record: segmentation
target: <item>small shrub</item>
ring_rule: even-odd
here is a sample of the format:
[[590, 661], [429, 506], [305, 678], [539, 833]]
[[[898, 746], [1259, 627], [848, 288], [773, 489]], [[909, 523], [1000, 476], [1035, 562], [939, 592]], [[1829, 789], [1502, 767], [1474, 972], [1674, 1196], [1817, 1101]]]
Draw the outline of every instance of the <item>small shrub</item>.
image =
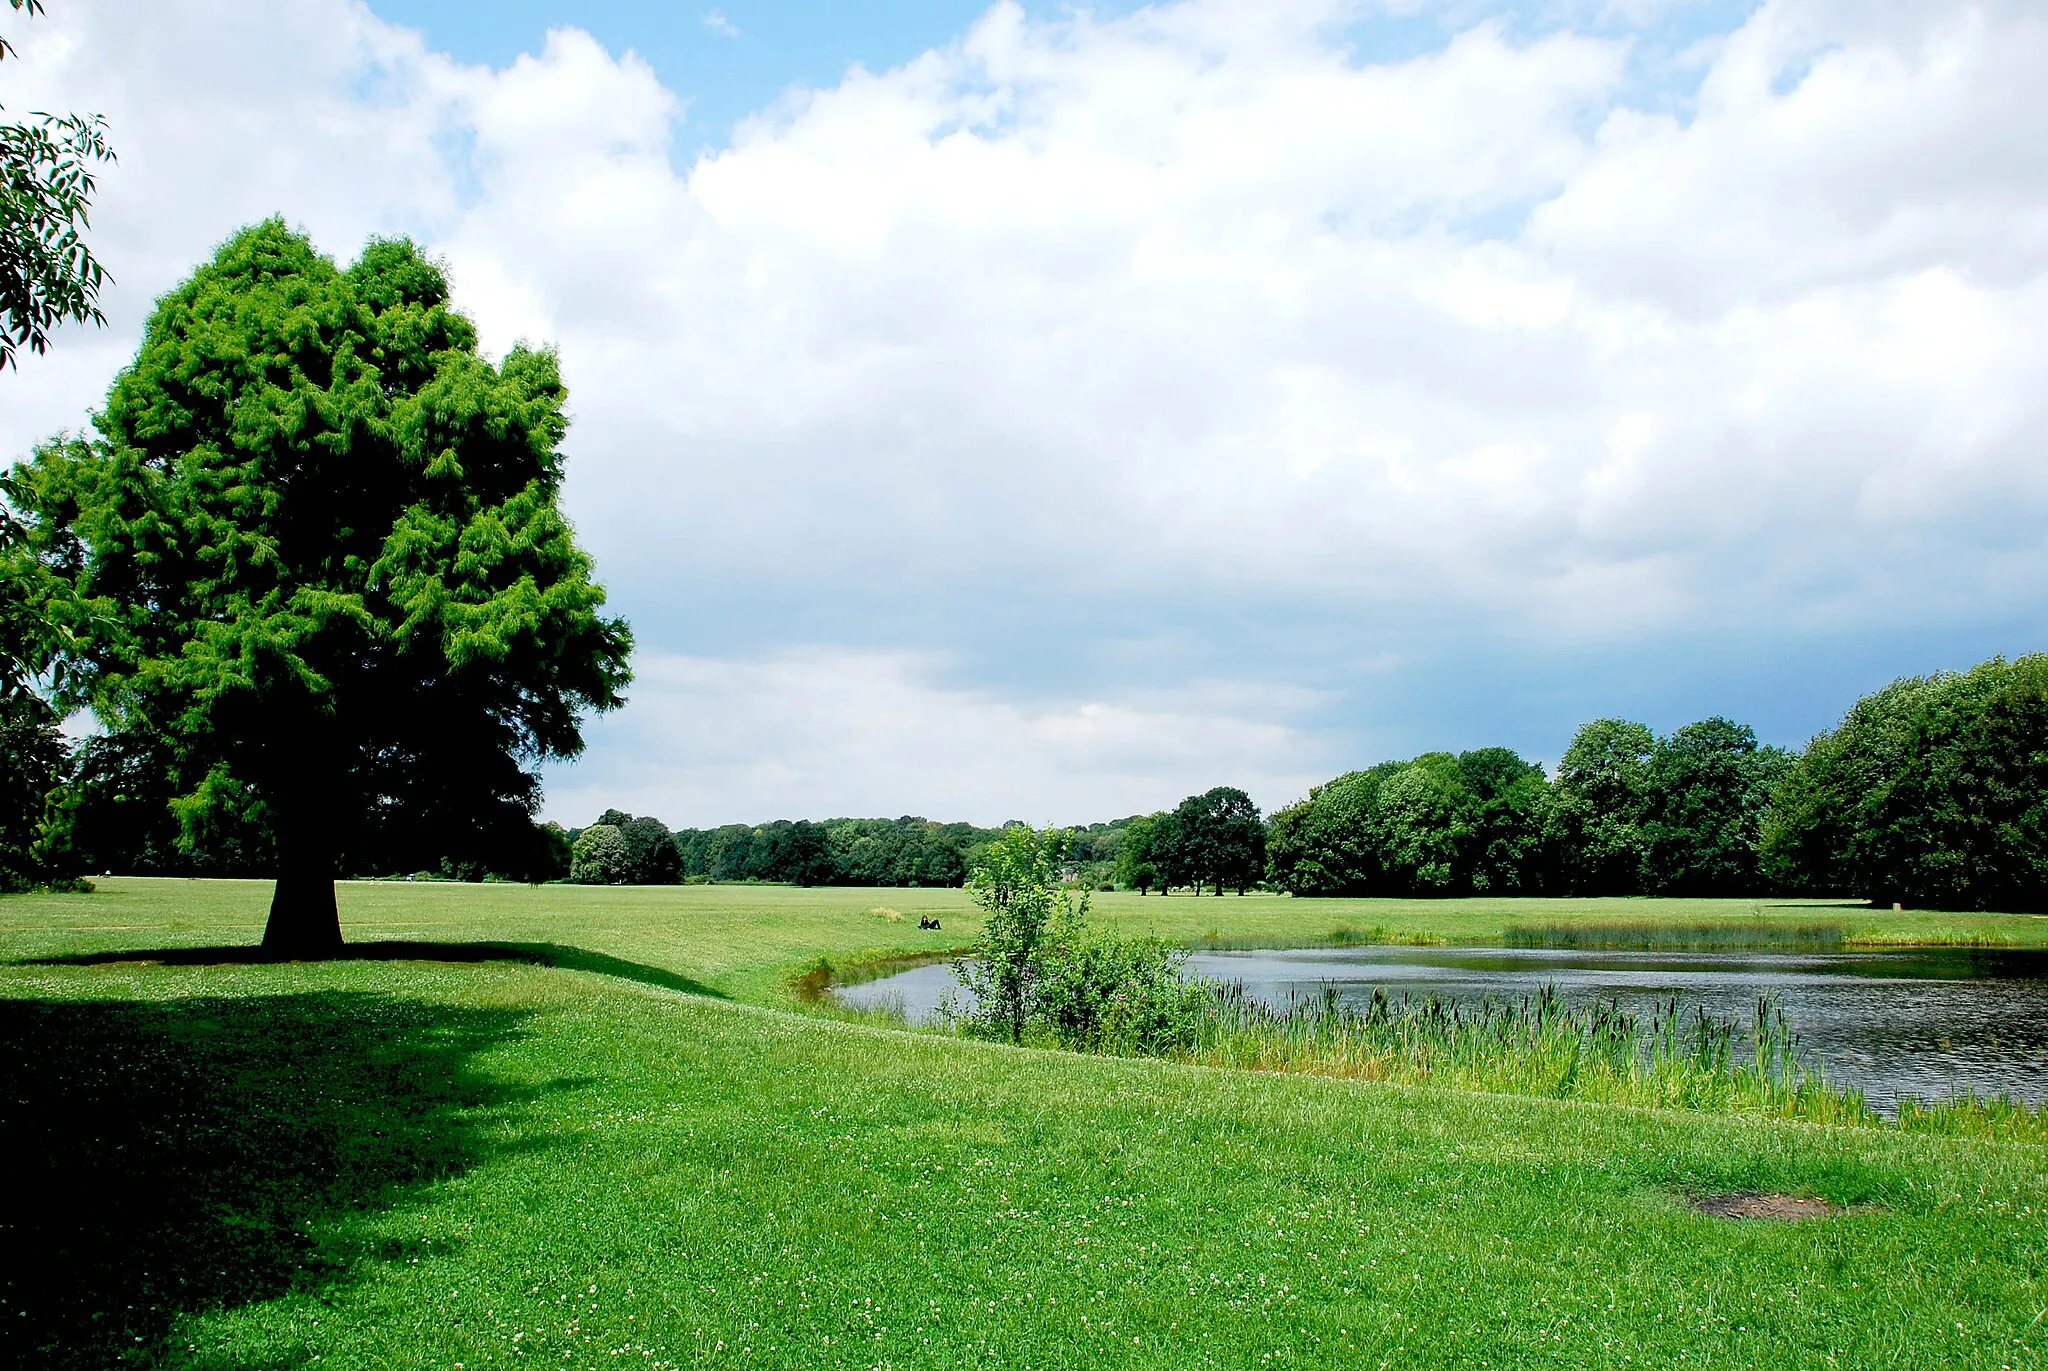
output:
[[970, 1035], [1122, 1054], [1163, 1054], [1192, 1045], [1215, 986], [1181, 978], [1187, 955], [1152, 937], [1125, 938], [1098, 930], [1089, 923], [1090, 893], [1063, 888], [1057, 874], [1065, 834], [1019, 827], [1008, 830], [984, 851], [968, 887], [986, 913], [982, 939], [954, 968], [970, 1000], [942, 1007], [947, 1018]]

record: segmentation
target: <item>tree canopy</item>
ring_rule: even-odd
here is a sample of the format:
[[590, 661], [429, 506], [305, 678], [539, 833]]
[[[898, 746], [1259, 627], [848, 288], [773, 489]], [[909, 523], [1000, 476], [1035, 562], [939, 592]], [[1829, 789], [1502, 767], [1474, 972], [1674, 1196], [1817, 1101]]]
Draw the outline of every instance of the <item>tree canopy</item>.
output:
[[1242, 891], [1263, 877], [1266, 860], [1265, 828], [1258, 808], [1245, 792], [1233, 787], [1222, 786], [1185, 798], [1165, 821], [1154, 824], [1153, 835], [1164, 856], [1164, 868], [1170, 884], [1188, 884], [1198, 893], [1205, 883], [1220, 893], [1225, 887]]
[[1965, 672], [1902, 679], [1856, 702], [1835, 729], [1816, 737], [1785, 779], [1763, 828], [1762, 851], [1767, 872], [1793, 889], [1856, 893], [1880, 904], [1900, 902], [1944, 909], [2048, 910], [2048, 653], [2013, 660], [1995, 659]]
[[265, 944], [283, 953], [329, 952], [340, 943], [331, 883], [342, 852], [362, 841], [396, 852], [430, 822], [439, 853], [516, 864], [516, 847], [542, 845], [531, 819], [540, 792], [532, 763], [581, 751], [581, 715], [621, 704], [631, 640], [623, 622], [601, 614], [605, 597], [558, 506], [566, 396], [552, 352], [517, 346], [495, 365], [479, 352], [474, 325], [451, 306], [445, 275], [407, 240], [374, 240], [345, 271], [278, 219], [240, 231], [188, 280], [158, 301], [134, 363], [116, 378], [92, 435], [49, 442], [13, 473], [30, 545], [50, 584], [39, 610], [74, 636], [65, 703], [89, 705], [112, 735], [145, 740], [159, 752], [187, 844], [219, 814], [259, 809], [276, 846], [278, 884]]

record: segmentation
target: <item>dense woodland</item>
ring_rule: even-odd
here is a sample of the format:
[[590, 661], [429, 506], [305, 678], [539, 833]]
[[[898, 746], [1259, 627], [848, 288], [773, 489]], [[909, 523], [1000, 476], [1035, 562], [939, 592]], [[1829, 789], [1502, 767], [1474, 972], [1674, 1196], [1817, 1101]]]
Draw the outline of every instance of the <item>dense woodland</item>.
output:
[[[1334, 778], [1266, 816], [1241, 791], [1221, 786], [1164, 811], [1069, 829], [1061, 856], [1070, 883], [1151, 893], [1271, 890], [1302, 896], [1841, 894], [1928, 907], [2048, 909], [2048, 654], [1898, 682], [1862, 700], [1800, 754], [1759, 743], [1751, 727], [1715, 717], [1659, 735], [1640, 723], [1602, 718], [1580, 728], [1554, 769], [1499, 747], [1390, 761]], [[430, 827], [365, 825], [341, 859], [348, 874], [648, 884], [757, 881], [806, 885], [959, 886], [1001, 830], [916, 817], [791, 820], [672, 831], [658, 818], [609, 810], [580, 830], [529, 824], [499, 841], [495, 858], [450, 858]], [[210, 805], [201, 824], [182, 812], [167, 770], [145, 747], [107, 736], [67, 746], [47, 705], [17, 693], [0, 712], [7, 743], [0, 836], [8, 883], [16, 887], [85, 872], [268, 875], [275, 852], [260, 805]]]

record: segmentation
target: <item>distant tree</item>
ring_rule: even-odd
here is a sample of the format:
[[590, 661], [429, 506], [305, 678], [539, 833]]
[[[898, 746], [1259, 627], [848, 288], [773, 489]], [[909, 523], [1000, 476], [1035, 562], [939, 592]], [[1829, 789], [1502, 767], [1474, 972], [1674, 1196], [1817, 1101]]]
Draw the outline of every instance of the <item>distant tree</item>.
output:
[[1817, 892], [1850, 892], [1884, 905], [1896, 902], [1930, 908], [2048, 911], [2048, 653], [1994, 659], [1965, 672], [1902, 679], [1856, 702], [1836, 728], [1815, 738], [1785, 776], [1774, 798], [1762, 840], [1765, 869], [1786, 886]]
[[1125, 828], [1115, 861], [1115, 881], [1126, 888], [1136, 888], [1142, 896], [1161, 880], [1154, 850], [1160, 816], [1141, 816], [1130, 821]]
[[1220, 896], [1224, 888], [1237, 888], [1240, 894], [1263, 874], [1266, 862], [1265, 827], [1256, 806], [1243, 791], [1232, 787], [1220, 786], [1182, 800], [1166, 823], [1154, 826], [1166, 858], [1163, 864], [1174, 883], [1188, 883], [1198, 895], [1204, 882], [1212, 886]]
[[[630, 875], [630, 883], [648, 885], [676, 884], [683, 878], [681, 857], [666, 826], [660, 820], [650, 817], [619, 816], [617, 811], [608, 810], [599, 822], [617, 827], [627, 846]], [[614, 815], [623, 818], [624, 822], [616, 822]]]
[[789, 826], [785, 864], [779, 877], [803, 887], [831, 884], [835, 874], [829, 836], [825, 828], [809, 821], [799, 820]]
[[1309, 798], [1276, 814], [1269, 832], [1269, 879], [1280, 888], [1304, 897], [1390, 893], [1395, 882], [1386, 869], [1381, 814], [1381, 790], [1410, 764], [1390, 760], [1367, 770], [1350, 772], [1311, 790]]
[[595, 824], [581, 831], [574, 842], [571, 859], [570, 880], [577, 884], [615, 885], [629, 883], [634, 873], [630, 850], [620, 829], [608, 824]]
[[0, 891], [25, 889], [54, 875], [48, 830], [52, 795], [70, 761], [59, 729], [60, 717], [39, 691], [38, 682], [59, 658], [65, 640], [47, 611], [51, 595], [60, 582], [36, 558], [28, 528], [16, 519], [6, 502], [20, 497], [11, 484], [0, 480]]
[[14, 477], [39, 564], [65, 581], [77, 607], [76, 677], [62, 703], [89, 704], [111, 732], [155, 739], [166, 753], [187, 841], [214, 809], [254, 797], [276, 844], [276, 885], [264, 946], [288, 955], [331, 955], [341, 946], [333, 883], [344, 853], [432, 828], [445, 857], [485, 863], [533, 851], [539, 783], [531, 764], [581, 751], [580, 714], [620, 704], [631, 643], [623, 623], [600, 615], [604, 594], [557, 507], [566, 401], [553, 354], [514, 346], [497, 365], [480, 354], [474, 325], [450, 306], [445, 277], [407, 241], [376, 241], [344, 272], [276, 219], [239, 232], [187, 282], [160, 298], [134, 364], [119, 374], [96, 421], [99, 436], [48, 443]]
[[1268, 883], [1279, 889], [1294, 893], [1302, 880], [1302, 865], [1309, 857], [1309, 826], [1313, 809], [1313, 797], [1282, 807], [1269, 816], [1267, 825]]
[[536, 883], [566, 879], [571, 873], [573, 857], [573, 845], [568, 833], [557, 823], [551, 821], [538, 825], [541, 838], [540, 859], [528, 878]]
[[1657, 743], [1643, 777], [1644, 887], [1658, 894], [1708, 896], [1754, 894], [1765, 888], [1758, 853], [1764, 814], [1771, 796], [1793, 760], [1784, 750], [1759, 745], [1752, 727], [1716, 717], [1682, 727]]
[[702, 829], [685, 829], [674, 832], [672, 840], [677, 848], [682, 870], [686, 878], [708, 878], [710, 874], [710, 832]]
[[1467, 847], [1460, 857], [1460, 887], [1474, 894], [1507, 894], [1536, 893], [1542, 886], [1542, 825], [1550, 788], [1542, 768], [1507, 748], [1494, 747], [1465, 752], [1456, 758], [1464, 786], [1474, 805], [1467, 821]]
[[747, 879], [751, 862], [753, 843], [753, 830], [747, 825], [733, 824], [719, 827], [710, 834], [707, 845], [708, 855], [707, 874], [712, 881], [735, 881]]
[[1431, 895], [1459, 893], [1460, 857], [1471, 837], [1470, 820], [1475, 806], [1455, 757], [1448, 753], [1423, 754], [1384, 780], [1377, 794], [1372, 818], [1379, 866], [1393, 884], [1388, 893]]
[[1199, 836], [1184, 829], [1178, 810], [1155, 816], [1152, 834], [1152, 855], [1163, 896], [1178, 886], [1190, 886], [1198, 896], [1203, 877], [1200, 864]]
[[[20, 346], [39, 354], [47, 350], [51, 330], [66, 321], [105, 323], [97, 296], [108, 275], [83, 240], [96, 187], [94, 167], [115, 161], [103, 119], [97, 115], [54, 115], [36, 112], [23, 122], [0, 123], [0, 367], [14, 367]], [[14, 10], [32, 16], [43, 13], [42, 0], [7, 0]], [[0, 36], [0, 61], [14, 54], [12, 46]]]
[[1219, 786], [1202, 795], [1202, 820], [1208, 832], [1209, 877], [1219, 896], [1224, 888], [1234, 888], [1240, 896], [1263, 876], [1266, 860], [1264, 822], [1257, 806], [1244, 791], [1233, 787]]
[[[132, 735], [87, 737], [76, 750], [70, 782], [55, 800], [50, 837], [77, 871], [149, 875], [198, 874], [197, 866], [213, 855], [182, 852], [178, 847], [179, 827], [170, 803], [175, 794], [167, 765], [143, 737]], [[222, 874], [245, 875], [251, 872], [235, 871]]]
[[1642, 724], [1616, 719], [1599, 719], [1580, 727], [1564, 754], [1542, 818], [1544, 840], [1552, 855], [1552, 890], [1560, 894], [1628, 894], [1642, 891], [1647, 842], [1642, 830], [1650, 761], [1657, 747], [1654, 733]]

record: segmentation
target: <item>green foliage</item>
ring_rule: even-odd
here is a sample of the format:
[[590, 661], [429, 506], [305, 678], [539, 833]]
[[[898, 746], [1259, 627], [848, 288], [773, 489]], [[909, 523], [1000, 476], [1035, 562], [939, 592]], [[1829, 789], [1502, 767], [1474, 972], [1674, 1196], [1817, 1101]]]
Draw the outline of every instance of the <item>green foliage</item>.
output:
[[1115, 883], [1125, 889], [1135, 889], [1144, 894], [1161, 881], [1157, 852], [1160, 821], [1165, 816], [1140, 816], [1129, 821], [1124, 828], [1115, 859], [1113, 872]]
[[1522, 893], [1539, 885], [1541, 824], [1548, 788], [1540, 769], [1505, 748], [1487, 748], [1461, 754], [1433, 753], [1348, 774], [1313, 790], [1307, 800], [1277, 812], [1268, 835], [1269, 878], [1282, 888], [1301, 895]]
[[[55, 115], [36, 112], [26, 122], [0, 123], [0, 367], [14, 367], [20, 346], [39, 354], [47, 350], [51, 330], [66, 321], [105, 323], [96, 301], [108, 274], [84, 241], [96, 179], [93, 167], [115, 161], [104, 121], [99, 115]], [[9, 0], [13, 8], [33, 16], [42, 12], [41, 0]], [[13, 54], [12, 46], [0, 36], [0, 60]]]
[[1067, 1049], [1123, 1055], [1166, 1055], [1193, 1047], [1216, 990], [1214, 984], [1182, 977], [1187, 954], [1154, 936], [1124, 936], [1093, 923], [1086, 896], [1062, 908], [1045, 932], [1037, 954], [1029, 1026], [1034, 1040], [1042, 1039]]
[[1647, 846], [1641, 829], [1650, 761], [1657, 747], [1654, 733], [1642, 724], [1616, 719], [1597, 719], [1579, 728], [1562, 759], [1543, 814], [1544, 838], [1552, 857], [1552, 889], [1559, 894], [1625, 894], [1641, 892]]
[[1902, 679], [1856, 703], [1834, 731], [1817, 736], [1785, 777], [1764, 829], [1764, 861], [1774, 876], [1794, 888], [1851, 891], [1885, 906], [1895, 901], [1934, 908], [2048, 910], [2048, 655], [2034, 654], [2013, 660], [1995, 659], [1970, 671]]
[[1151, 936], [1129, 937], [1095, 926], [1089, 918], [1091, 895], [1065, 889], [1058, 876], [1071, 842], [1069, 833], [1018, 826], [1005, 830], [982, 854], [967, 888], [984, 913], [982, 932], [970, 955], [954, 965], [970, 1003], [951, 1009], [952, 1020], [971, 1035], [1050, 1044], [1077, 1050], [1157, 1055], [1190, 1045], [1214, 988], [1207, 983], [1182, 980], [1186, 954]]
[[830, 874], [812, 884], [884, 885], [913, 887], [962, 885], [968, 873], [966, 850], [994, 833], [965, 824], [940, 824], [910, 815], [894, 820], [838, 819], [824, 822], [830, 849]]
[[1763, 818], [1771, 796], [1793, 763], [1792, 755], [1777, 747], [1759, 746], [1751, 728], [1717, 717], [1686, 726], [1658, 741], [1645, 774], [1641, 830], [1645, 849], [1643, 886], [1656, 894], [1708, 896], [1751, 893], [1766, 887], [1758, 856]]
[[93, 437], [48, 443], [14, 473], [36, 558], [70, 593], [49, 603], [78, 641], [66, 703], [89, 704], [111, 731], [160, 744], [188, 841], [222, 802], [253, 796], [277, 845], [280, 872], [314, 884], [332, 877], [339, 854], [365, 844], [395, 854], [431, 834], [432, 858], [530, 863], [539, 844], [530, 817], [539, 793], [531, 763], [580, 751], [580, 713], [620, 704], [630, 643], [624, 625], [599, 613], [605, 598], [557, 505], [566, 401], [553, 354], [517, 346], [496, 366], [479, 353], [473, 325], [451, 307], [443, 274], [407, 241], [373, 241], [345, 272], [275, 219], [240, 232], [191, 278], [158, 301], [135, 362], [115, 380]]
[[764, 881], [808, 885], [959, 887], [969, 874], [970, 854], [1001, 832], [962, 823], [939, 823], [911, 815], [892, 820], [837, 818], [820, 822], [780, 820], [757, 826], [735, 824], [713, 829], [684, 829], [672, 834], [684, 877], [720, 881]]
[[1258, 808], [1243, 791], [1232, 787], [1216, 787], [1205, 793], [1185, 798], [1167, 820], [1155, 825], [1154, 838], [1163, 855], [1168, 884], [1189, 884], [1198, 895], [1204, 883], [1214, 888], [1219, 895], [1226, 886], [1242, 892], [1261, 878], [1265, 865], [1265, 834]]
[[1551, 789], [1540, 765], [1526, 761], [1509, 748], [1491, 747], [1465, 752], [1457, 758], [1462, 789], [1471, 797], [1466, 845], [1460, 856], [1466, 885], [1476, 894], [1513, 894], [1542, 889], [1542, 815]]
[[[181, 824], [164, 748], [141, 734], [119, 734], [86, 738], [75, 752], [69, 782], [54, 798], [50, 823], [52, 847], [73, 870], [192, 876], [256, 876], [274, 868], [274, 849], [260, 805], [245, 803], [232, 812], [190, 813], [190, 822]], [[227, 798], [217, 784], [214, 799]]]
[[628, 884], [635, 872], [631, 851], [620, 829], [612, 825], [599, 823], [582, 830], [575, 840], [572, 849], [569, 879], [576, 884], [607, 885]]
[[538, 826], [540, 841], [540, 859], [529, 878], [534, 882], [566, 879], [571, 873], [573, 857], [573, 841], [562, 825], [549, 821]]
[[597, 824], [615, 829], [623, 839], [627, 852], [625, 884], [668, 885], [679, 883], [683, 878], [683, 857], [670, 832], [661, 821], [650, 816], [637, 817], [615, 809], [608, 809], [597, 819]]
[[1631, 894], [1718, 895], [1758, 892], [1769, 885], [1756, 858], [1765, 809], [1791, 758], [1780, 749], [1759, 746], [1751, 729], [1720, 718], [1689, 725], [1660, 740], [1640, 724], [1603, 718], [1579, 729], [1553, 780], [1505, 747], [1430, 754], [1341, 776], [1275, 814], [1267, 836], [1270, 882], [1297, 895]]
[[955, 963], [955, 970], [973, 1002], [962, 1018], [969, 1030], [1019, 1043], [1036, 1006], [1035, 987], [1041, 973], [1040, 942], [1056, 919], [1073, 922], [1085, 917], [1088, 896], [1063, 890], [1057, 874], [1064, 855], [1065, 834], [1058, 830], [1037, 831], [1022, 825], [1007, 829], [986, 848], [969, 879], [967, 890], [984, 914], [983, 930], [970, 958]]

